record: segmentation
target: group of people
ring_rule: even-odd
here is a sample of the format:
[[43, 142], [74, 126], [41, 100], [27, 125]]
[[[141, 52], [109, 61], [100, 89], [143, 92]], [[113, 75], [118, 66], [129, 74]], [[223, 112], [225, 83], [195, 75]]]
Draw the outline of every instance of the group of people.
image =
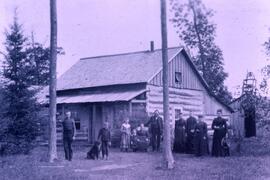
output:
[[[184, 153], [195, 154], [196, 156], [200, 156], [209, 154], [208, 136], [207, 129], [207, 125], [204, 121], [204, 116], [199, 115], [197, 120], [190, 111], [190, 117], [185, 120], [182, 116], [182, 112], [180, 112], [176, 121], [175, 122], [173, 146], [173, 151], [177, 153]], [[147, 149], [150, 142], [153, 151], [160, 151], [160, 145], [163, 133], [163, 121], [157, 109], [146, 124], [141, 123], [140, 126], [131, 130], [131, 126], [128, 118], [126, 118], [120, 129], [121, 133], [121, 137], [120, 150], [127, 152], [131, 148], [133, 140], [133, 146], [137, 136], [141, 136], [140, 142], [144, 142], [143, 146]], [[227, 125], [226, 120], [222, 118], [222, 110], [217, 110], [217, 118], [213, 119], [212, 128], [214, 130], [212, 148], [212, 156], [218, 157], [221, 156], [228, 155], [228, 149], [225, 139], [227, 132]], [[71, 145], [76, 133], [75, 122], [71, 115], [71, 111], [66, 111], [66, 118], [62, 121], [63, 129], [63, 142], [65, 154], [65, 159], [71, 161], [73, 153]], [[99, 144], [101, 144], [101, 148], [102, 158], [108, 159], [109, 151], [109, 147], [111, 143], [111, 135], [108, 122], [105, 122], [99, 132], [98, 137], [98, 141], [96, 141], [93, 147], [88, 153], [89, 157], [92, 159], [98, 158]]]
[[197, 120], [192, 114], [192, 112], [190, 112], [190, 117], [186, 120], [183, 119], [181, 111], [178, 115], [178, 119], [175, 121], [174, 138], [173, 151], [177, 153], [186, 153], [193, 154], [193, 153], [198, 156], [209, 154], [208, 142], [207, 125], [204, 121], [204, 117], [201, 115], [199, 115]]
[[124, 122], [121, 126], [120, 131], [121, 131], [121, 135], [120, 150], [123, 152], [128, 152], [130, 148], [131, 149], [134, 151], [141, 149], [142, 150], [147, 150], [150, 142], [149, 137], [148, 130], [144, 125], [142, 122], [138, 127], [136, 127], [131, 130], [131, 126], [129, 123], [129, 118], [126, 118]]
[[[132, 144], [136, 143], [136, 137], [141, 137], [140, 140], [142, 146], [148, 146], [146, 147], [142, 147], [142, 149], [147, 149], [149, 144], [151, 143], [152, 149], [154, 151], [159, 151], [160, 149], [160, 145], [163, 132], [163, 123], [162, 119], [159, 115], [159, 113], [157, 109], [151, 117], [150, 117], [149, 121], [145, 123], [141, 123], [139, 127], [135, 128], [131, 131], [131, 126], [129, 123], [129, 119], [127, 118], [121, 127], [121, 140], [120, 147], [121, 151], [128, 151], [128, 150]], [[148, 141], [149, 138], [152, 139]]]
[[[197, 120], [193, 115], [191, 111], [189, 117], [186, 121], [182, 116], [181, 111], [178, 115], [178, 119], [175, 122], [174, 138], [173, 151], [179, 153], [185, 153], [194, 154], [197, 156], [209, 155], [209, 149], [208, 132], [207, 125], [204, 121], [204, 115], [199, 115]], [[217, 117], [213, 120], [211, 128], [214, 130], [212, 148], [211, 155], [217, 157], [222, 156], [229, 155], [228, 150], [228, 144], [226, 143], [227, 125], [226, 120], [222, 118], [222, 110], [217, 110]]]

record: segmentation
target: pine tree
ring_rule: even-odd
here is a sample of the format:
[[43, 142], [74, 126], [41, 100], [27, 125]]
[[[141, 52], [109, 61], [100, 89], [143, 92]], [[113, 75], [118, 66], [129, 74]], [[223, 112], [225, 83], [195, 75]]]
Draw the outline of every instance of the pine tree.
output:
[[1, 125], [5, 125], [1, 127], [1, 140], [6, 142], [5, 152], [10, 154], [19, 153], [28, 153], [31, 149], [38, 132], [38, 115], [37, 117], [38, 108], [35, 97], [35, 92], [31, 88], [29, 84], [29, 62], [27, 61], [25, 49], [27, 38], [24, 37], [22, 30], [22, 26], [18, 22], [17, 17], [15, 17], [13, 23], [5, 33], [6, 39], [5, 43], [6, 52], [4, 62], [4, 67], [3, 74], [4, 78], [3, 97], [4, 102], [5, 102], [2, 106], [2, 110]]
[[216, 25], [210, 21], [214, 13], [211, 9], [207, 9], [204, 5], [201, 0], [188, 0], [188, 2], [180, 4], [178, 0], [171, 0], [172, 11], [174, 12], [174, 16], [171, 20], [175, 27], [180, 38], [187, 47], [191, 50], [194, 55], [192, 59], [197, 68], [202, 74], [203, 78], [205, 79], [208, 84], [211, 91], [225, 103], [229, 103], [232, 97], [226, 86], [225, 87], [224, 82], [228, 75], [224, 70], [224, 62], [223, 55], [221, 49], [217, 46], [215, 42], [216, 32]]

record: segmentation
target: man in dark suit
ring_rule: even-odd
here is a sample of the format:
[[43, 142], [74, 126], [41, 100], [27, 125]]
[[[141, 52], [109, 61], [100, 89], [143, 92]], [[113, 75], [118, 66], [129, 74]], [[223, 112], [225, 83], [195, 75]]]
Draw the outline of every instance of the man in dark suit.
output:
[[186, 133], [187, 131], [187, 143], [186, 152], [190, 154], [194, 153], [194, 142], [195, 128], [197, 121], [195, 117], [193, 115], [192, 111], [190, 111], [190, 115], [188, 119], [186, 120], [187, 126]]
[[68, 111], [66, 113], [66, 118], [62, 121], [63, 129], [63, 142], [65, 154], [65, 159], [69, 161], [73, 160], [72, 159], [73, 152], [72, 149], [72, 143], [75, 138], [76, 130], [75, 126], [75, 122], [73, 118], [71, 117], [71, 113], [72, 112]]
[[160, 149], [160, 145], [161, 137], [163, 133], [163, 121], [161, 117], [159, 115], [159, 111], [157, 110], [155, 110], [154, 114], [146, 124], [146, 126], [149, 126], [149, 130], [151, 134], [151, 142], [153, 151], [159, 151]]

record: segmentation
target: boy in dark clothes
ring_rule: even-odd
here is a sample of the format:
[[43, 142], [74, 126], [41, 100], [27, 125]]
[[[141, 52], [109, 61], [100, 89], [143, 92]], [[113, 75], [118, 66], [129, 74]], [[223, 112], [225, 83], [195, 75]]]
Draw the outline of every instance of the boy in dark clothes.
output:
[[109, 130], [109, 126], [108, 122], [105, 122], [104, 125], [104, 127], [100, 129], [98, 136], [98, 139], [102, 140], [101, 141], [101, 146], [102, 156], [103, 160], [105, 156], [106, 161], [108, 158], [109, 150], [108, 150], [111, 143], [111, 134]]
[[94, 160], [99, 158], [100, 148], [100, 142], [96, 141], [95, 142], [93, 146], [87, 154], [87, 159], [91, 159]]

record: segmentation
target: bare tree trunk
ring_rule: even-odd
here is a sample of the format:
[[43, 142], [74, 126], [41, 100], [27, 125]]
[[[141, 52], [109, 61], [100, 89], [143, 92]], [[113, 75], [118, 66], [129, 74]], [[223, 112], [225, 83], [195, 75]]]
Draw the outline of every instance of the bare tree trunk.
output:
[[161, 26], [162, 46], [162, 52], [163, 72], [163, 104], [164, 124], [164, 156], [165, 164], [166, 168], [171, 169], [174, 167], [174, 159], [172, 154], [171, 143], [171, 135], [169, 113], [169, 100], [168, 71], [168, 63], [167, 42], [167, 33], [166, 12], [166, 0], [161, 0]]
[[56, 86], [57, 84], [56, 75], [57, 47], [57, 15], [56, 0], [50, 0], [50, 15], [51, 29], [50, 50], [50, 83], [49, 87], [50, 101], [50, 105], [49, 109], [50, 113], [50, 125], [49, 150], [49, 162], [53, 162], [57, 157], [57, 144], [56, 123]]

